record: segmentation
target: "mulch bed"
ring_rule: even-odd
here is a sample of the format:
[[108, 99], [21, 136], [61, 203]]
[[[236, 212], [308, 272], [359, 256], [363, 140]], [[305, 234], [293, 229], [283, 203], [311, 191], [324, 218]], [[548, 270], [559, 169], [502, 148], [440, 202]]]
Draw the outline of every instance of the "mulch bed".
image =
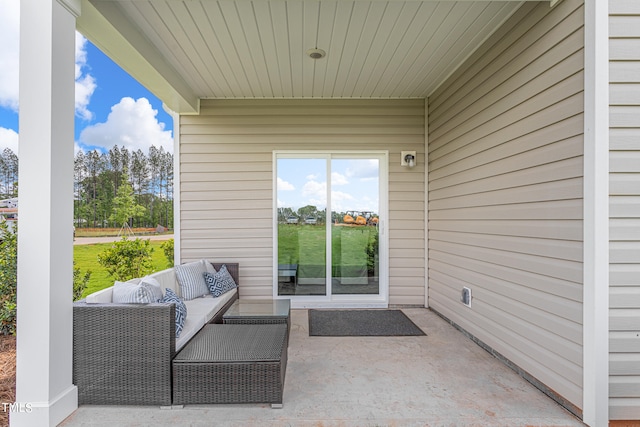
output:
[[11, 403], [15, 402], [15, 387], [16, 365], [16, 341], [15, 336], [10, 336], [0, 335], [0, 427], [5, 427], [9, 425], [8, 420], [8, 413], [3, 410], [1, 403]]

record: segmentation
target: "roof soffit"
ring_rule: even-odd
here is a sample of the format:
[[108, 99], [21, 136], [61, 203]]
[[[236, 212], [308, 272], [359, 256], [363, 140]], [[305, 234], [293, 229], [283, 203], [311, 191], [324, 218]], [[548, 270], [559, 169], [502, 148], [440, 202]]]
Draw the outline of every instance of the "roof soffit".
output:
[[[262, 98], [425, 98], [443, 81], [522, 5], [523, 1], [341, 0], [277, 0], [263, 1], [241, 0], [82, 0], [82, 13], [78, 20], [78, 30], [142, 84], [164, 101], [170, 109], [181, 114], [197, 114], [201, 98], [231, 99]], [[314, 60], [304, 54], [315, 46], [328, 52], [325, 58]]]
[[164, 55], [154, 47], [121, 12], [115, 3], [111, 1], [105, 1], [93, 2], [89, 0], [82, 0], [81, 14], [76, 21], [77, 29], [104, 53], [137, 80], [162, 100], [171, 110], [185, 114], [191, 114], [199, 112], [199, 98], [186, 83], [172, 65], [164, 59]]

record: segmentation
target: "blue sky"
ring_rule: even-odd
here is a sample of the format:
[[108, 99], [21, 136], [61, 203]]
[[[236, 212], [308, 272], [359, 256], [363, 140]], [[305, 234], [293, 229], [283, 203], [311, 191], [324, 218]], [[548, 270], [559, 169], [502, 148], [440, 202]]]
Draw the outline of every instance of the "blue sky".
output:
[[[173, 152], [173, 119], [162, 107], [162, 102], [139, 84], [98, 49], [78, 33], [76, 39], [76, 85], [75, 138], [76, 150], [88, 150], [96, 148], [100, 150], [109, 150], [113, 145], [124, 146], [131, 150], [140, 149], [146, 153], [151, 145]], [[15, 151], [19, 151], [18, 105], [19, 19], [19, 0], [0, 0], [0, 150], [8, 147]]]
[[[337, 212], [356, 211], [367, 211], [379, 213], [379, 162], [375, 159], [332, 159], [331, 164], [331, 192], [332, 210]], [[303, 159], [279, 158], [277, 165], [277, 201], [278, 207], [289, 207], [296, 211], [301, 207], [308, 205], [316, 206], [320, 210], [325, 209], [327, 204], [327, 165], [325, 159]]]

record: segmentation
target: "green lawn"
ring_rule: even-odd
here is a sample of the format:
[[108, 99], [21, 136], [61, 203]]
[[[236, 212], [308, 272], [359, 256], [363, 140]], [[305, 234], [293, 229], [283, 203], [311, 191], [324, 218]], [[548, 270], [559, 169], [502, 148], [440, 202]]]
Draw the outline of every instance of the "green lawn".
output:
[[[307, 269], [299, 273], [304, 276], [311, 266], [319, 267], [308, 273], [318, 276], [325, 265], [326, 249], [325, 241], [326, 237], [326, 230], [324, 226], [306, 225], [278, 224], [278, 264], [297, 264]], [[367, 226], [354, 227], [344, 226], [332, 227], [332, 263], [335, 270], [347, 266], [367, 267], [370, 260], [367, 251], [368, 246], [372, 243], [378, 232], [378, 228]]]
[[[297, 264], [309, 266], [325, 266], [325, 242], [326, 232], [324, 226], [308, 225], [299, 225], [279, 224], [279, 264]], [[340, 266], [367, 266], [367, 247], [378, 231], [375, 227], [364, 227], [334, 227], [332, 231], [332, 248], [334, 269]], [[114, 280], [97, 261], [97, 255], [101, 252], [110, 247], [111, 243], [74, 246], [74, 260], [83, 273], [89, 269], [92, 273], [90, 280], [83, 296], [95, 292], [113, 285]], [[154, 250], [152, 257], [155, 272], [168, 268], [161, 246], [164, 241], [151, 241], [150, 245]]]
[[[76, 263], [76, 267], [80, 268], [82, 273], [88, 270], [92, 272], [90, 280], [83, 294], [85, 296], [113, 285], [114, 280], [107, 272], [97, 261], [97, 255], [111, 246], [111, 243], [101, 243], [103, 244], [81, 245], [74, 245], [74, 259]], [[154, 249], [152, 256], [153, 261], [154, 271], [160, 271], [167, 268], [167, 262], [162, 249], [161, 244], [165, 241], [150, 241], [150, 247]]]

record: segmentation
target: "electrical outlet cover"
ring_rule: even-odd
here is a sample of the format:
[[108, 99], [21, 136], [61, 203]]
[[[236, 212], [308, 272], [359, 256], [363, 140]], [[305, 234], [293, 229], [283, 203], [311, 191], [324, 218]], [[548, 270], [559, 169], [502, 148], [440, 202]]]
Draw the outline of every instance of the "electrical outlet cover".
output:
[[471, 307], [471, 299], [472, 301], [471, 289], [467, 287], [463, 287], [461, 294], [461, 301], [465, 306], [470, 307]]

